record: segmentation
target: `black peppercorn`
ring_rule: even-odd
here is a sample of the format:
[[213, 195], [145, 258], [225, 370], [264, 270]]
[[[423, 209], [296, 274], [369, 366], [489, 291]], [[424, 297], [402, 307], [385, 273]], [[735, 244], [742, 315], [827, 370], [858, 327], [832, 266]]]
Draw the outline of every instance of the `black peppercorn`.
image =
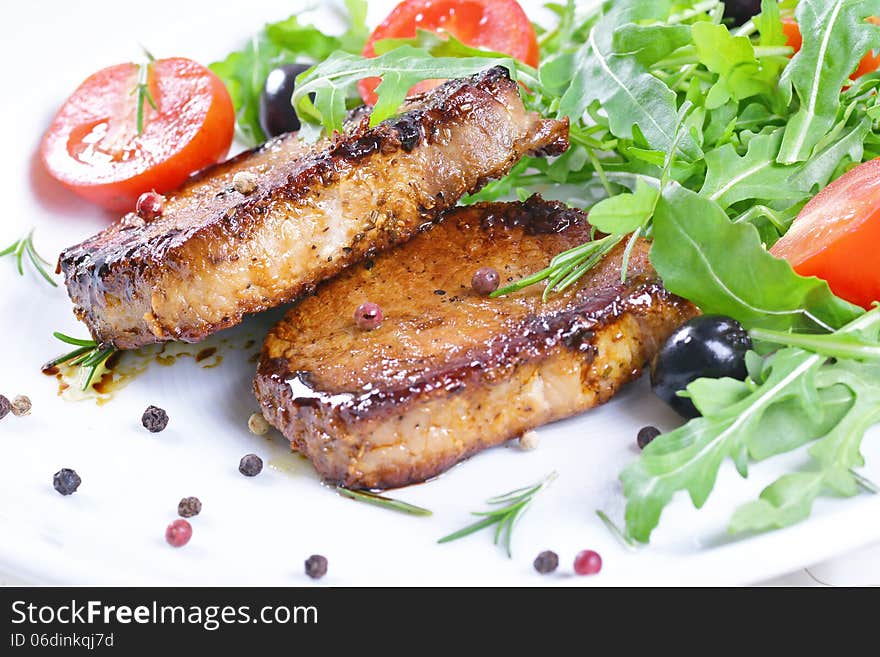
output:
[[142, 417], [142, 424], [150, 432], [155, 433], [163, 431], [167, 426], [169, 419], [166, 411], [151, 404], [145, 411]]
[[6, 396], [0, 395], [0, 421], [12, 410], [12, 405], [10, 401]]
[[192, 517], [198, 515], [203, 505], [197, 497], [185, 497], [180, 500], [178, 507], [178, 513], [181, 517], [186, 518]]
[[305, 562], [305, 573], [313, 579], [320, 579], [327, 573], [328, 563], [327, 559], [323, 556], [319, 555], [311, 555]]
[[58, 493], [65, 496], [73, 494], [78, 488], [81, 483], [81, 479], [77, 473], [73, 470], [68, 468], [63, 468], [53, 475], [53, 486]]
[[660, 430], [653, 426], [646, 426], [639, 430], [637, 437], [637, 442], [640, 449], [644, 449], [648, 444], [661, 434]]
[[262, 470], [263, 466], [263, 462], [261, 458], [255, 454], [247, 454], [241, 460], [239, 466], [240, 473], [246, 476], [251, 477], [258, 475]]
[[548, 574], [554, 572], [558, 567], [559, 559], [556, 553], [548, 550], [540, 553], [536, 558], [534, 562], [534, 567], [537, 572], [543, 574]]

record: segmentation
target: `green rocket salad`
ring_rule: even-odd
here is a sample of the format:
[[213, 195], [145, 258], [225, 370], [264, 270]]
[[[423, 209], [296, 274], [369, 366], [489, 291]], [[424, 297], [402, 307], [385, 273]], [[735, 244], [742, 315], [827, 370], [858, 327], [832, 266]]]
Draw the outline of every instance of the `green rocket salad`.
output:
[[[674, 493], [686, 490], [698, 508], [708, 499], [723, 461], [729, 457], [744, 477], [749, 463], [808, 445], [809, 464], [780, 478], [732, 516], [730, 531], [758, 531], [789, 525], [809, 516], [814, 500], [823, 495], [853, 495], [871, 486], [856, 470], [864, 464], [859, 448], [866, 430], [880, 419], [880, 310], [865, 311], [833, 295], [825, 281], [798, 276], [789, 264], [766, 251], [787, 231], [807, 200], [855, 165], [880, 156], [880, 74], [866, 74], [850, 85], [849, 77], [865, 53], [880, 48], [880, 28], [865, 19], [880, 15], [880, 0], [763, 0], [760, 14], [737, 29], [723, 21], [724, 4], [716, 1], [618, 0], [586, 9], [573, 2], [546, 5], [558, 19], [552, 27], [538, 26], [542, 62], [537, 70], [507, 57], [421, 31], [416, 38], [380, 43], [375, 59], [357, 56], [365, 36], [363, 2], [348, 2], [352, 25], [342, 37], [316, 36], [309, 27], [287, 21], [288, 30], [307, 32], [311, 40], [288, 39], [278, 25], [270, 25], [247, 49], [212, 67], [231, 87], [243, 132], [258, 140], [252, 66], [272, 67], [281, 58], [295, 59], [306, 45], [320, 63], [298, 77], [293, 101], [307, 138], [340, 130], [347, 110], [360, 103], [356, 86], [363, 77], [382, 77], [371, 119], [374, 124], [394, 115], [413, 84], [425, 79], [462, 77], [500, 64], [520, 83], [529, 109], [571, 120], [571, 149], [558, 159], [525, 159], [504, 179], [491, 183], [467, 202], [523, 196], [553, 188], [558, 197], [589, 208], [591, 223], [606, 236], [604, 245], [632, 244], [639, 235], [652, 241], [651, 260], [669, 290], [694, 302], [703, 312], [730, 315], [750, 330], [756, 349], [748, 355], [748, 379], [700, 379], [686, 390], [703, 416], [655, 439], [621, 475], [626, 498], [625, 531], [628, 537], [646, 543]], [[596, 262], [597, 247], [591, 242], [571, 258], [511, 287], [544, 284], [548, 295]], [[781, 17], [795, 13], [805, 45], [796, 53], [786, 43]]]

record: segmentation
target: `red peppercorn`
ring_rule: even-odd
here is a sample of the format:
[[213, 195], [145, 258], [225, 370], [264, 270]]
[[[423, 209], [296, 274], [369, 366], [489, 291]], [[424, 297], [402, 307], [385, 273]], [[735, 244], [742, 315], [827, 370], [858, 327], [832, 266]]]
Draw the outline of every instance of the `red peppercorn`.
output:
[[165, 534], [166, 540], [172, 547], [182, 547], [188, 543], [192, 535], [192, 526], [187, 520], [181, 519], [177, 519], [168, 526]]
[[498, 271], [490, 267], [484, 267], [477, 270], [473, 275], [471, 283], [474, 291], [483, 296], [487, 296], [493, 292], [498, 288], [500, 281], [500, 276]]
[[165, 197], [153, 191], [141, 194], [136, 205], [136, 212], [138, 216], [147, 221], [155, 219], [163, 215]]
[[584, 550], [577, 554], [574, 563], [574, 570], [577, 575], [593, 575], [599, 573], [602, 567], [602, 560], [600, 555], [596, 552], [592, 550]]
[[378, 328], [381, 324], [384, 318], [383, 312], [380, 306], [371, 302], [365, 302], [359, 306], [355, 312], [354, 317], [355, 322], [358, 327], [363, 330], [372, 330]]

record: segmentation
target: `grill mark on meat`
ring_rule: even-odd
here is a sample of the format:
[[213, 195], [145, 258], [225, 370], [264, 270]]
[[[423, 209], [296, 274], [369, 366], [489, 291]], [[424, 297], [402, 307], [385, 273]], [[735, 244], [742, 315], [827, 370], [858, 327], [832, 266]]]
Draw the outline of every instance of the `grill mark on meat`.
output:
[[[486, 204], [449, 211], [432, 231], [377, 257], [371, 269], [357, 267], [318, 287], [315, 296], [302, 301], [268, 334], [254, 386], [266, 416], [327, 479], [352, 487], [379, 488], [394, 487], [430, 478], [471, 454], [538, 426], [606, 401], [622, 385], [638, 376], [668, 333], [696, 312], [692, 305], [666, 291], [648, 262], [646, 242], [638, 242], [632, 253], [627, 282], [620, 283], [621, 246], [572, 288], [542, 303], [538, 286], [496, 300], [478, 296], [469, 287], [470, 275], [481, 266], [494, 266], [505, 277], [520, 277], [544, 266], [554, 254], [589, 240], [590, 228], [584, 213], [535, 197], [524, 203]], [[386, 316], [381, 328], [361, 332], [353, 326], [352, 310], [365, 299], [378, 303]], [[436, 295], [437, 289], [456, 290], [456, 294]]]
[[[453, 80], [424, 95], [407, 101], [401, 116], [370, 128], [367, 112], [355, 112], [344, 133], [309, 148], [291, 134], [200, 173], [167, 200], [163, 217], [147, 223], [130, 214], [94, 237], [63, 252], [59, 260], [77, 316], [86, 322], [98, 343], [126, 349], [171, 339], [194, 341], [239, 322], [243, 316], [294, 300], [320, 281], [431, 226], [440, 213], [493, 178], [502, 177], [524, 154], [561, 153], [567, 146], [567, 124], [525, 112], [517, 86], [500, 67], [463, 80]], [[241, 170], [258, 175], [258, 189], [246, 197], [233, 190], [231, 178]]]

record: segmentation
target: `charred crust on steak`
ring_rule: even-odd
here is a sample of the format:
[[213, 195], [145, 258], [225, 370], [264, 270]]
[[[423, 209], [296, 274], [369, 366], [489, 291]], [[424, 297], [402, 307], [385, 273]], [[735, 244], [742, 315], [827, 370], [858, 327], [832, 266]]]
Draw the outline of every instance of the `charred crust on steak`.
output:
[[[238, 323], [244, 314], [260, 311], [297, 299], [306, 287], [423, 229], [464, 192], [456, 189], [431, 193], [436, 202], [419, 199], [418, 224], [410, 225], [412, 217], [396, 218], [393, 206], [382, 208], [373, 226], [368, 246], [363, 239], [349, 241], [350, 253], [335, 252], [315, 274], [315, 279], [275, 285], [283, 290], [261, 297], [269, 302], [232, 300], [222, 319], [198, 320], [196, 325], [181, 323], [154, 307], [150, 297], [164, 277], [184, 282], [192, 275], [210, 275], [210, 266], [236, 261], [235, 250], [255, 237], [278, 208], [310, 208], [322, 204], [324, 189], [376, 158], [406, 157], [424, 145], [445, 144], [454, 128], [470, 120], [469, 129], [489, 130], [479, 122], [483, 112], [498, 122], [500, 110], [519, 97], [519, 89], [502, 66], [468, 78], [450, 81], [420, 97], [407, 100], [402, 115], [371, 128], [366, 110], [353, 115], [343, 134], [310, 148], [300, 143], [295, 135], [285, 135], [194, 175], [179, 193], [168, 196], [163, 217], [137, 228], [120, 221], [85, 242], [67, 249], [58, 258], [77, 316], [82, 317], [97, 341], [126, 349], [170, 338], [197, 341], [211, 333]], [[491, 177], [504, 174], [524, 153], [558, 154], [568, 147], [567, 122], [529, 118], [510, 132], [521, 135], [510, 147], [510, 159], [473, 171], [480, 179], [463, 191], [474, 192]], [[247, 196], [229, 192], [233, 174], [240, 169], [253, 170], [258, 176], [257, 190]], [[124, 319], [131, 324], [122, 327], [114, 314], [109, 319], [105, 311], [125, 305], [140, 309]]]
[[586, 214], [557, 201], [546, 201], [536, 194], [520, 204], [499, 204], [495, 206], [487, 206], [488, 210], [481, 220], [482, 229], [489, 229], [499, 225], [508, 228], [520, 226], [529, 235], [549, 234], [563, 232], [574, 226], [588, 224], [588, 219]]

